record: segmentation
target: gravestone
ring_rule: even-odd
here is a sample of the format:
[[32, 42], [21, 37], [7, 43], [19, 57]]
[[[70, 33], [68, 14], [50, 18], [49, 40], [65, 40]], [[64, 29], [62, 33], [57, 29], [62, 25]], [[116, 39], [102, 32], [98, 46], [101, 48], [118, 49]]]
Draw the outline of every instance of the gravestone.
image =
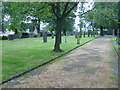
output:
[[65, 42], [68, 42], [68, 36], [65, 37]]
[[44, 32], [43, 35], [43, 42], [47, 42], [47, 32]]
[[68, 42], [68, 33], [66, 33], [65, 42]]
[[9, 35], [8, 38], [8, 40], [13, 40], [14, 39], [14, 35]]
[[52, 36], [51, 34], [52, 38], [53, 40], [54, 38], [55, 32], [53, 30], [52, 32]]
[[29, 34], [29, 38], [33, 38], [34, 36], [34, 34]]
[[19, 34], [14, 34], [14, 39], [18, 39], [19, 38]]
[[21, 38], [22, 34], [23, 33], [18, 33], [18, 38]]
[[52, 34], [52, 39], [54, 39], [54, 34]]
[[37, 37], [40, 37], [40, 34], [38, 32]]

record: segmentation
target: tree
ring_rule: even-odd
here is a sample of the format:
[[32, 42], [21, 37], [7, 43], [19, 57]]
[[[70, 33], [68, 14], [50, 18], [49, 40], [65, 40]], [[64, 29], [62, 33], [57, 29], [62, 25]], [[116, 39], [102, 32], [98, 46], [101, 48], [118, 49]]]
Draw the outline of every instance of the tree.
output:
[[116, 29], [117, 23], [116, 19], [117, 21], [116, 14], [117, 12], [115, 8], [116, 8], [117, 3], [109, 3], [111, 2], [107, 3], [99, 2], [100, 3], [96, 2], [95, 4], [96, 8], [92, 11], [88, 13], [87, 14], [85, 19], [90, 22], [91, 22], [91, 25], [96, 28], [99, 28], [100, 30], [100, 35], [104, 35], [103, 30], [104, 28], [105, 30], [105, 28], [110, 30], [111, 29]]
[[79, 2], [52, 2], [48, 3], [42, 2], [38, 3], [28, 2], [21, 2], [23, 3], [17, 2], [4, 2], [4, 18], [7, 15], [11, 16], [10, 17], [10, 28], [14, 31], [19, 32], [16, 30], [22, 30], [20, 26], [19, 25], [23, 22], [29, 17], [32, 19], [30, 20], [35, 20], [34, 24], [36, 23], [38, 25], [34, 25], [39, 29], [38, 30], [39, 33], [40, 21], [48, 22], [52, 16], [53, 19], [54, 17], [55, 26], [55, 30], [56, 36], [55, 40], [54, 51], [59, 52], [63, 50], [60, 49], [61, 37], [61, 32], [63, 29], [64, 24], [63, 26], [63, 24], [65, 21], [67, 17], [72, 16], [69, 14], [73, 13], [73, 11], [76, 7], [78, 3]]
[[118, 3], [118, 45], [120, 45], [120, 0]]
[[[79, 26], [80, 31], [77, 30], [76, 34], [77, 44], [80, 44], [80, 40], [82, 37], [83, 32], [82, 29], [85, 25], [84, 22], [85, 24], [84, 20], [85, 22], [84, 17], [85, 19], [85, 14], [90, 12], [90, 11], [94, 10], [95, 7], [93, 7], [94, 5], [93, 6], [92, 4], [92, 9], [85, 9], [87, 8], [83, 5], [87, 4], [83, 2], [81, 4], [80, 2], [78, 6], [79, 10], [78, 12], [77, 12], [80, 19], [79, 23], [80, 21], [80, 24], [78, 24]], [[84, 32], [84, 38], [85, 36], [85, 30]], [[89, 3], [88, 6], [89, 8]]]
[[[25, 19], [26, 14], [25, 16], [26, 11], [25, 13], [26, 8], [27, 8], [29, 7], [24, 7], [25, 3], [24, 1], [23, 3], [17, 2], [18, 3], [14, 2], [3, 2], [3, 13], [2, 11], [3, 14], [3, 25], [4, 23], [9, 21], [9, 26], [8, 24], [6, 28], [9, 28], [7, 29], [12, 30], [16, 33], [18, 33], [18, 30], [24, 30], [21, 26], [21, 25]], [[6, 17], [10, 17], [6, 19], [8, 20], [6, 21], [4, 20], [5, 18]]]
[[63, 28], [63, 23], [70, 13], [72, 13], [72, 10], [79, 4], [76, 2], [72, 3], [70, 2], [62, 3], [59, 2], [55, 3], [49, 3], [49, 4], [51, 7], [52, 14], [55, 16], [56, 21], [56, 25], [55, 29], [56, 35], [55, 40], [54, 51], [59, 52], [63, 51], [60, 49], [61, 37], [61, 32]]

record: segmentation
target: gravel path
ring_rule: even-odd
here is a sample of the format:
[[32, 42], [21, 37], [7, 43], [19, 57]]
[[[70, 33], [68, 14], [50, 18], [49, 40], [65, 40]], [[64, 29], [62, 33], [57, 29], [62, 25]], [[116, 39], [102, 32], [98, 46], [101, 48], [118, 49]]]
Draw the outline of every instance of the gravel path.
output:
[[66, 55], [58, 59], [53, 63], [43, 67], [41, 67], [26, 74], [3, 85], [4, 88], [12, 87], [13, 88], [116, 88], [118, 87], [117, 83], [118, 67], [118, 57], [114, 50], [113, 49], [110, 38], [108, 37], [101, 37], [90, 42], [83, 46], [78, 48]]

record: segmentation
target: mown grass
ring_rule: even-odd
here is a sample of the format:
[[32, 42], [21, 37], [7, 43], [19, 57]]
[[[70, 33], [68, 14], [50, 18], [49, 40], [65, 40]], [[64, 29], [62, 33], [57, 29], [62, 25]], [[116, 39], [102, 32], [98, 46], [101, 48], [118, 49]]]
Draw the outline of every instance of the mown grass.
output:
[[116, 51], [118, 52], [118, 53], [120, 57], [120, 44], [119, 46], [116, 42], [116, 38], [118, 38], [114, 36], [113, 38], [112, 36], [112, 40], [113, 46], [114, 46]]
[[[1, 50], [2, 54], [2, 80], [6, 79], [12, 76], [28, 69], [28, 68], [32, 68], [34, 66], [41, 64], [54, 58], [60, 55], [73, 48], [77, 46], [75, 37], [73, 36], [69, 36], [68, 39], [69, 40], [66, 44], [65, 42], [65, 38], [63, 35], [62, 40], [61, 49], [65, 51], [63, 52], [61, 52], [57, 53], [53, 51], [54, 43], [54, 39], [51, 39], [51, 37], [48, 37], [48, 41], [47, 43], [43, 43], [42, 38], [43, 37], [39, 38], [32, 38], [20, 39], [16, 39], [12, 41], [6, 40], [2, 41], [2, 52]], [[81, 39], [81, 44], [85, 43], [86, 42], [95, 38], [95, 37], [86, 37]], [[99, 36], [95, 36], [97, 37]]]

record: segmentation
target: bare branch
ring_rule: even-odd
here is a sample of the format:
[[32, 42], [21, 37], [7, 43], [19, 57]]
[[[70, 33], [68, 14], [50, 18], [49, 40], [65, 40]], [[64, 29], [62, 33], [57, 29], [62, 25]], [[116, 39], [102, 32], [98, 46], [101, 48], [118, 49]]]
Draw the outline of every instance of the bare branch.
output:
[[64, 15], [67, 9], [69, 2], [66, 3], [63, 13], [61, 14]]
[[67, 11], [64, 15], [65, 16], [67, 16], [78, 4], [78, 2], [77, 2], [72, 6], [74, 7], [70, 8], [71, 9]]
[[58, 17], [57, 14], [57, 12], [55, 10], [55, 5], [53, 4], [48, 4], [52, 7], [52, 11], [56, 17]]

